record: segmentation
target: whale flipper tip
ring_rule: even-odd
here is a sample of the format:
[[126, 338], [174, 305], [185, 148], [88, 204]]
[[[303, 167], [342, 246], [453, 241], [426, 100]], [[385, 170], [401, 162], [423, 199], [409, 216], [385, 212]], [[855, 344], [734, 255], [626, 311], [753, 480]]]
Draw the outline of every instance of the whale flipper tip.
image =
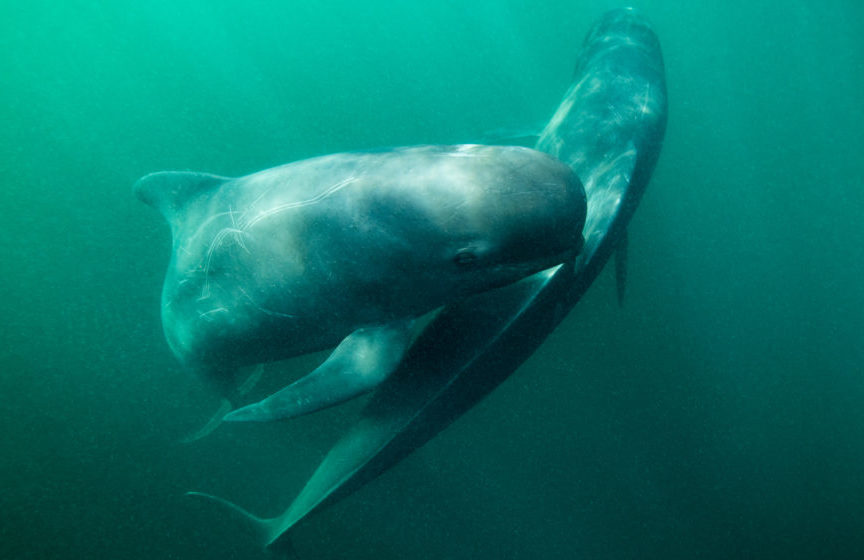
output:
[[223, 421], [225, 416], [232, 408], [230, 401], [227, 399], [222, 399], [219, 408], [201, 428], [194, 432], [182, 438], [179, 442], [186, 444], [200, 440], [207, 436], [220, 426]]

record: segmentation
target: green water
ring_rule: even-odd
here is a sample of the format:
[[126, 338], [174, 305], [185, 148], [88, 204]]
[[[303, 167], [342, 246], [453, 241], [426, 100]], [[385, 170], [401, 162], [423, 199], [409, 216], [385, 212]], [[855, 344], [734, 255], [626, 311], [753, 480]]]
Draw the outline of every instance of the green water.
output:
[[[864, 9], [855, 1], [730, 1], [713, 4], [649, 0], [638, 3], [655, 23], [666, 58], [671, 113], [665, 146], [651, 185], [630, 229], [630, 292], [624, 309], [618, 309], [612, 277], [606, 272], [544, 347], [493, 395], [397, 468], [296, 532], [302, 558], [438, 559], [443, 558], [861, 558], [864, 553], [864, 199], [864, 108]], [[194, 445], [177, 443], [215, 409], [216, 399], [174, 362], [161, 335], [158, 294], [171, 240], [160, 216], [131, 197], [131, 183], [150, 171], [181, 168], [236, 176], [312, 155], [383, 146], [476, 141], [497, 127], [532, 127], [548, 118], [568, 85], [578, 47], [589, 26], [613, 2], [201, 2], [32, 2], [0, 6], [0, 207], [4, 228], [0, 246], [0, 558], [266, 558], [222, 513], [182, 497], [190, 488], [223, 495], [266, 515], [284, 507], [357, 412], [360, 402], [280, 425], [226, 426]], [[268, 368], [259, 396], [315, 364], [315, 356]]]

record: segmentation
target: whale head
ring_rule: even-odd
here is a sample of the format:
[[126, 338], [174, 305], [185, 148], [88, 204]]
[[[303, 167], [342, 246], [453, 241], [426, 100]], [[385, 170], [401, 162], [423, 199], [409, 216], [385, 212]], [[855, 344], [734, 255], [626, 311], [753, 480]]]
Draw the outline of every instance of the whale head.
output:
[[579, 253], [583, 243], [582, 232], [586, 216], [586, 201], [584, 187], [570, 168], [551, 156], [528, 148], [509, 146], [464, 145], [453, 148], [446, 159], [425, 170], [430, 185], [415, 189], [417, 207], [423, 207], [429, 228], [425, 242], [417, 245], [427, 268], [434, 270], [440, 284], [449, 286], [453, 293], [468, 295], [508, 284], [534, 273], [569, 260]]

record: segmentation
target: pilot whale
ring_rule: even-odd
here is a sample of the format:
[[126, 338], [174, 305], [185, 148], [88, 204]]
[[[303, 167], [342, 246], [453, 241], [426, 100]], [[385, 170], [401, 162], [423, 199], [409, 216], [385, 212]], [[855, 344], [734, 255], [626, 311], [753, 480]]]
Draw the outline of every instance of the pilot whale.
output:
[[335, 154], [296, 162], [235, 179], [200, 173], [162, 172], [142, 177], [133, 188], [139, 198], [158, 209], [172, 227], [173, 249], [162, 293], [162, 324], [171, 349], [181, 362], [224, 387], [236, 368], [337, 347], [320, 367], [267, 399], [232, 412], [225, 420], [264, 421], [297, 416], [345, 401], [376, 386], [396, 368], [410, 343], [414, 318], [474, 294], [494, 289], [575, 257], [581, 245], [587, 205], [583, 187], [570, 168], [547, 154], [521, 147], [460, 145], [399, 148], [385, 151]]
[[536, 147], [561, 159], [579, 175], [587, 193], [588, 215], [584, 231], [585, 245], [576, 262], [547, 269], [499, 290], [486, 292], [447, 307], [425, 328], [395, 372], [378, 387], [358, 419], [328, 453], [289, 506], [274, 517], [261, 518], [225, 499], [193, 491], [189, 495], [221, 504], [254, 533], [259, 543], [277, 554], [290, 552], [292, 532], [305, 520], [363, 487], [421, 446], [485, 397], [527, 360], [581, 298], [615, 251], [620, 249], [629, 222], [649, 182], [662, 148], [667, 118], [666, 80], [660, 41], [646, 18], [635, 9], [617, 9], [604, 14], [593, 26], [584, 40], [572, 84], [540, 136]]

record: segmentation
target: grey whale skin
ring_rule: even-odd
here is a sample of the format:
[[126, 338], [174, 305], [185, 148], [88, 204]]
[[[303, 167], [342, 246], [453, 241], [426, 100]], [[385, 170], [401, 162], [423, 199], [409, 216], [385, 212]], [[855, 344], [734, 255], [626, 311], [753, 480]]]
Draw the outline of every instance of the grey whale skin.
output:
[[559, 158], [575, 171], [586, 188], [588, 204], [584, 249], [573, 266], [563, 265], [541, 272], [512, 285], [447, 307], [421, 334], [395, 372], [377, 388], [355, 425], [335, 444], [288, 508], [276, 517], [260, 518], [224, 499], [197, 492], [188, 494], [222, 504], [253, 531], [260, 543], [276, 553], [293, 556], [290, 533], [303, 520], [353, 493], [428, 441], [510, 376], [537, 348], [579, 300], [624, 238], [627, 226], [648, 183], [660, 153], [667, 120], [665, 72], [659, 41], [648, 21], [637, 11], [629, 8], [609, 11], [592, 27], [583, 43], [573, 82], [535, 146]]
[[205, 374], [216, 384], [230, 385], [233, 368], [336, 347], [329, 359], [311, 374], [265, 400], [232, 413], [228, 420], [268, 420], [296, 416], [338, 403], [371, 389], [396, 367], [410, 341], [412, 319], [458, 299], [507, 284], [574, 257], [581, 244], [586, 205], [584, 191], [575, 174], [558, 160], [535, 150], [509, 146], [414, 146], [383, 151], [334, 154], [293, 163], [234, 179], [199, 173], [163, 172], [145, 176], [133, 187], [139, 198], [160, 210], [171, 226], [174, 246], [162, 293], [162, 323], [170, 347], [182, 363]]

